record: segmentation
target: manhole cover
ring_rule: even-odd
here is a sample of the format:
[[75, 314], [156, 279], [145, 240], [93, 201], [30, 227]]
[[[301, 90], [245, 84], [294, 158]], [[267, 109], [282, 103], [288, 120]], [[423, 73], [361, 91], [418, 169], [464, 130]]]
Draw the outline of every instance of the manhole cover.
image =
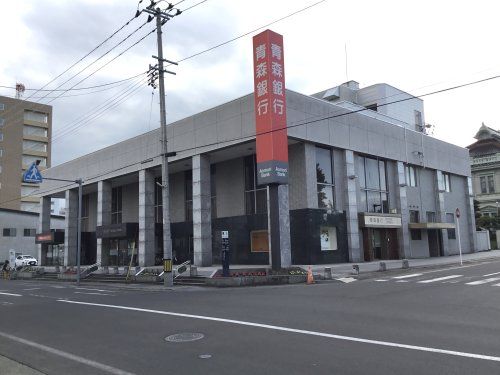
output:
[[165, 338], [165, 341], [170, 342], [186, 342], [195, 341], [203, 338], [204, 336], [203, 334], [199, 333], [180, 333], [178, 334], [170, 335]]

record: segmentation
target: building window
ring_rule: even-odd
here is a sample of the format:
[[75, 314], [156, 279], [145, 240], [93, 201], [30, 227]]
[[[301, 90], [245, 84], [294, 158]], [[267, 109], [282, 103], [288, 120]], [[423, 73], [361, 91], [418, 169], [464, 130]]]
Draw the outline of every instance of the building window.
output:
[[[448, 240], [449, 239], [456, 239], [456, 233], [455, 228], [451, 229], [447, 229]], [[455, 223], [455, 215], [452, 213], [446, 213], [446, 222], [449, 223]]]
[[26, 237], [35, 237], [36, 235], [36, 229], [31, 229], [25, 228], [23, 232], [23, 236]]
[[245, 210], [247, 215], [256, 214], [267, 214], [267, 188], [257, 188], [257, 177], [256, 162], [255, 155], [251, 156], [245, 157], [244, 164], [245, 162]]
[[0, 141], [3, 141], [3, 133], [0, 132]]
[[3, 228], [3, 237], [15, 237], [16, 235], [16, 228]]
[[23, 128], [23, 135], [28, 136], [47, 137], [48, 133], [47, 129], [34, 126], [24, 125]]
[[192, 221], [193, 219], [193, 193], [192, 186], [193, 188], [192, 175], [192, 170], [188, 170], [190, 171], [185, 171], [185, 220], [188, 221]]
[[415, 122], [415, 130], [418, 131], [423, 132], [424, 127], [423, 126], [422, 118], [422, 114], [420, 111], [416, 110], [414, 110]]
[[480, 180], [481, 192], [482, 194], [486, 194], [495, 193], [494, 175], [489, 175], [487, 176], [480, 176]]
[[360, 205], [365, 212], [388, 213], [389, 211], [388, 191], [386, 175], [386, 161], [364, 157], [357, 157], [357, 173], [359, 180], [361, 192], [360, 199]]
[[158, 176], [155, 180], [155, 199], [154, 203], [155, 221], [157, 223], [163, 223], [163, 215], [162, 198], [163, 200], [162, 193], [162, 178]]
[[5, 105], [2, 103], [0, 103], [0, 110], [4, 110], [5, 109]]
[[[417, 210], [409, 210], [409, 222], [412, 223], [418, 223], [420, 222], [419, 215], [419, 211]], [[419, 229], [411, 229], [410, 231], [411, 239], [414, 240], [421, 240], [421, 230]]]
[[40, 112], [25, 110], [24, 113], [24, 119], [27, 120], [45, 123], [49, 122], [48, 121], [48, 114]]
[[113, 224], [117, 224], [122, 223], [122, 187], [116, 187], [112, 189], [112, 197], [111, 218], [111, 223]]
[[415, 167], [410, 165], [408, 165], [405, 167], [406, 171], [406, 182], [408, 186], [412, 187], [416, 187], [417, 185], [417, 172]]
[[23, 151], [32, 151], [47, 152], [47, 143], [43, 142], [34, 141], [28, 140], [23, 140]]
[[440, 171], [438, 171], [438, 187], [440, 191], [445, 192], [451, 192], [451, 178], [449, 173], [445, 173]]
[[431, 223], [436, 222], [436, 213], [431, 211], [427, 211], [426, 214], [426, 216], [427, 222]]
[[335, 206], [334, 189], [333, 155], [332, 150], [328, 149], [316, 147], [316, 164], [317, 184], [318, 206], [320, 208], [330, 210], [334, 210]]
[[4, 118], [0, 118], [0, 127], [3, 127], [5, 122], [5, 119]]
[[83, 195], [82, 197], [82, 201], [81, 222], [81, 229], [83, 232], [87, 232], [89, 230], [88, 226], [89, 220], [89, 214], [90, 202], [89, 195]]
[[211, 217], [216, 219], [217, 215], [217, 202], [216, 195], [217, 197], [216, 184], [216, 166], [217, 165], [214, 164], [210, 165], [210, 178], [211, 200]]
[[3, 157], [3, 149], [0, 148], [0, 157]]

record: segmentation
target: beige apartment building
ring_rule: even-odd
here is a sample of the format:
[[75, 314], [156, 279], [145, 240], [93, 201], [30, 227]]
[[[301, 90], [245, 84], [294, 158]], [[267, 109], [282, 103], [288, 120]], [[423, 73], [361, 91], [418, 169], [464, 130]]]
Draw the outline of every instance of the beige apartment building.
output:
[[50, 167], [51, 161], [52, 106], [8, 97], [0, 96], [0, 208], [39, 212], [39, 198], [34, 196], [38, 189], [37, 185], [22, 183], [22, 173], [36, 160], [40, 160], [40, 171]]

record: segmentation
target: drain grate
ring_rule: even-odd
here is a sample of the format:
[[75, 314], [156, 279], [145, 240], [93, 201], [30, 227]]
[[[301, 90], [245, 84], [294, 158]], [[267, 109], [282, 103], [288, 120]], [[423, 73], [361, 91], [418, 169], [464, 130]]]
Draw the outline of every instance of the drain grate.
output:
[[180, 333], [176, 334], [165, 337], [165, 341], [170, 342], [189, 342], [198, 340], [203, 339], [204, 335], [200, 333]]

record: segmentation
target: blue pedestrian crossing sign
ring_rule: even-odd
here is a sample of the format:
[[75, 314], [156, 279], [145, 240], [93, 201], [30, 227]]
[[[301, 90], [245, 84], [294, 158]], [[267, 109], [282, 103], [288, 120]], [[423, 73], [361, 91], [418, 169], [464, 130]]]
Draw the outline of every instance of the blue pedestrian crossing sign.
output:
[[43, 179], [41, 174], [38, 168], [37, 162], [33, 162], [29, 168], [23, 173], [23, 180], [21, 180], [25, 183], [42, 183]]

